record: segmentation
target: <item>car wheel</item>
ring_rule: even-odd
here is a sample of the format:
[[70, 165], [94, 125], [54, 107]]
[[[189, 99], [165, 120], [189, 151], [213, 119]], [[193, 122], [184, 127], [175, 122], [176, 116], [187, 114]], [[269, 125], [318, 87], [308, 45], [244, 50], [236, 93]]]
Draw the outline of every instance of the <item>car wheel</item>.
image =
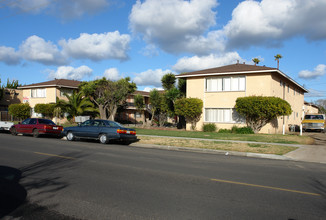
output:
[[39, 133], [38, 129], [34, 129], [33, 132], [33, 137], [38, 138], [39, 137]]
[[75, 139], [75, 137], [73, 133], [72, 132], [68, 132], [67, 136], [67, 140], [70, 141], [76, 140]]
[[12, 128], [11, 130], [11, 134], [15, 136], [17, 135], [17, 133], [16, 128]]
[[109, 143], [108, 142], [108, 139], [106, 135], [107, 134], [101, 134], [100, 133], [99, 138], [100, 143], [105, 144]]

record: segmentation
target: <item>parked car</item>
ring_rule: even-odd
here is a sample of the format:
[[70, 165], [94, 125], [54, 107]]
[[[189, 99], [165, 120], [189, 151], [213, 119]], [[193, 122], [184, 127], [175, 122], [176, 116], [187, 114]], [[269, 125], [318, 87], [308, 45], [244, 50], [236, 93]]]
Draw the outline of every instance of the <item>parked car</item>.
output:
[[311, 114], [309, 113], [305, 115], [303, 121], [302, 120], [302, 125], [303, 131], [309, 131], [309, 130], [313, 131], [317, 131], [324, 132], [325, 130], [326, 124], [325, 115], [323, 114]]
[[99, 120], [87, 120], [77, 126], [64, 128], [63, 135], [66, 136], [67, 140], [70, 141], [76, 140], [77, 138], [84, 139], [92, 139], [99, 140], [101, 143], [105, 144], [111, 141], [117, 141], [127, 145], [138, 141], [135, 130], [130, 128], [126, 128], [116, 122], [107, 120]]
[[0, 131], [9, 131], [10, 127], [15, 124], [12, 122], [4, 121], [0, 121]]
[[10, 131], [12, 135], [23, 134], [30, 134], [34, 136], [34, 137], [38, 137], [41, 135], [52, 135], [58, 137], [62, 137], [62, 135], [63, 127], [55, 124], [52, 120], [40, 118], [29, 118], [18, 124], [13, 125], [10, 129]]

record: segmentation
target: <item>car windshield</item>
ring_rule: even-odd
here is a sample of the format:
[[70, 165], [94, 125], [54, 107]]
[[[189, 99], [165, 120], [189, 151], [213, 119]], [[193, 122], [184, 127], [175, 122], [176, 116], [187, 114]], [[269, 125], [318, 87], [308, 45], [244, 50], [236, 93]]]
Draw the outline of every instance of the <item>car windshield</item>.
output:
[[323, 120], [324, 118], [324, 116], [322, 115], [305, 115], [305, 119], [312, 120], [321, 120], [319, 119]]
[[47, 119], [39, 119], [38, 122], [39, 120], [39, 124], [46, 124], [50, 125], [54, 125], [56, 124], [52, 121]]

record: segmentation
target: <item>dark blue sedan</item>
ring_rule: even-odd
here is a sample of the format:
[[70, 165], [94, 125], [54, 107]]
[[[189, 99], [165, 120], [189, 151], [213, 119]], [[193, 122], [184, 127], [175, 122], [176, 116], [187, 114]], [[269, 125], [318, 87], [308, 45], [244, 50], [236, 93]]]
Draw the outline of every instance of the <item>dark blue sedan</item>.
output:
[[98, 140], [102, 143], [105, 144], [111, 141], [118, 141], [124, 144], [130, 144], [139, 141], [137, 138], [135, 129], [126, 128], [118, 123], [113, 121], [96, 119], [94, 120], [88, 120], [84, 122], [77, 126], [64, 128], [63, 133], [66, 136], [67, 140], [72, 141], [77, 139], [94, 139]]

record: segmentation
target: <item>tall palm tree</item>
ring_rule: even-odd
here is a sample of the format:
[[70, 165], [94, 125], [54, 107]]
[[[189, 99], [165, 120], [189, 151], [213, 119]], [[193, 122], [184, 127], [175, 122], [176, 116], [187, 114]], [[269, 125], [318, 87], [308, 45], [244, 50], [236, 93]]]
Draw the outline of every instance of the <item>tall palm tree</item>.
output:
[[255, 64], [255, 67], [258, 63], [259, 65], [260, 60], [257, 58], [253, 58], [252, 60]]
[[87, 112], [93, 113], [98, 111], [95, 107], [94, 109], [94, 104], [90, 101], [88, 97], [85, 97], [83, 93], [81, 91], [77, 92], [75, 91], [70, 95], [64, 92], [64, 96], [68, 99], [68, 101], [59, 99], [57, 102], [57, 107], [61, 107], [62, 111], [67, 113], [70, 115], [66, 118], [70, 119], [75, 118], [75, 116], [83, 115]]
[[283, 58], [282, 57], [282, 55], [280, 54], [275, 55], [274, 57], [277, 62], [277, 69], [279, 69], [279, 59]]

